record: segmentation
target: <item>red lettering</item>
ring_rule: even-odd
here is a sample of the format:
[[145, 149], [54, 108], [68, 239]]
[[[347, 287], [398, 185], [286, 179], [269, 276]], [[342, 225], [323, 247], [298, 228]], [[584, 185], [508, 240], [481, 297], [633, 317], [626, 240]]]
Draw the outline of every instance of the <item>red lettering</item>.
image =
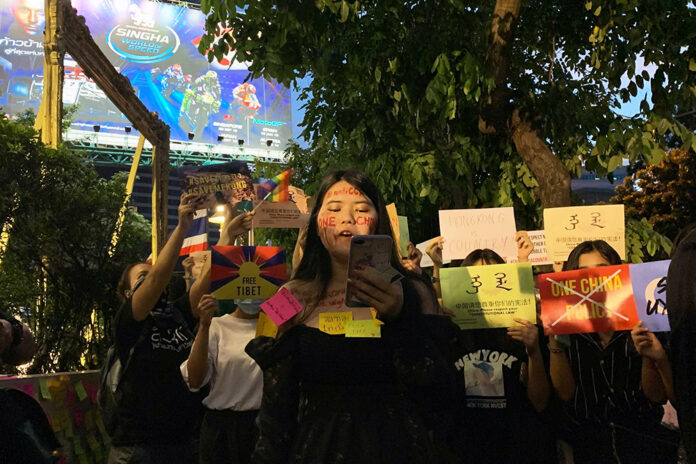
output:
[[356, 225], [360, 226], [362, 225], [373, 226], [376, 222], [374, 218], [373, 217], [365, 216], [358, 216], [356, 219]]
[[330, 217], [322, 217], [318, 218], [318, 227], [323, 229], [336, 227], [336, 219], [335, 215]]

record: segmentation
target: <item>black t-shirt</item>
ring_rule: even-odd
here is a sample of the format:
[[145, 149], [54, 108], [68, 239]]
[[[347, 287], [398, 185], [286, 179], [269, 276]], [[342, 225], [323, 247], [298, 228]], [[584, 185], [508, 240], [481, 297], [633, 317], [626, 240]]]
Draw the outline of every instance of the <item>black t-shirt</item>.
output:
[[[523, 372], [528, 370], [528, 358], [524, 344], [507, 337], [506, 328], [459, 331], [452, 343], [450, 355], [457, 374], [459, 405], [456, 432], [457, 453], [463, 458], [463, 462], [492, 463], [507, 463], [546, 462], [552, 459], [553, 450], [549, 438], [548, 419], [535, 411], [527, 396], [527, 389], [522, 380]], [[549, 359], [543, 352], [544, 345], [541, 332], [539, 343], [546, 367]]]
[[177, 444], [190, 438], [191, 430], [197, 410], [198, 395], [189, 392], [180, 373], [180, 364], [188, 358], [194, 338], [195, 321], [191, 314], [188, 293], [173, 302], [167, 302], [163, 297], [144, 321], [134, 321], [130, 300], [122, 306], [116, 316], [114, 324], [116, 345], [121, 363], [125, 365], [130, 350], [143, 333], [145, 337], [136, 347], [121, 385], [123, 397], [118, 413], [118, 425], [111, 442], [115, 445], [126, 445], [143, 443], [158, 444]]

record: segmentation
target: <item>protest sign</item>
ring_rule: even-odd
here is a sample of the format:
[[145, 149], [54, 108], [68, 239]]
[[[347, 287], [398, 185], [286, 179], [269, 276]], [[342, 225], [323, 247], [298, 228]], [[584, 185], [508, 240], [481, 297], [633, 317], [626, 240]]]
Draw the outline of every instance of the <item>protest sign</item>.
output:
[[477, 249], [491, 249], [504, 258], [512, 258], [517, 256], [517, 248], [515, 240], [516, 228], [515, 224], [514, 211], [512, 207], [504, 208], [465, 209], [453, 210], [439, 210], [440, 233], [444, 237], [443, 260], [463, 259], [471, 252]]
[[264, 312], [260, 312], [258, 317], [255, 337], [264, 336], [274, 338], [277, 336], [278, 328], [268, 316]]
[[397, 213], [396, 207], [394, 203], [392, 203], [385, 206], [389, 217], [392, 229], [394, 242], [398, 252], [401, 254], [401, 249], [400, 245], [401, 241], [400, 224], [399, 217]]
[[287, 288], [281, 288], [275, 295], [260, 305], [261, 308], [264, 312], [272, 321], [276, 326], [280, 326], [285, 322], [293, 317], [302, 310], [302, 306]]
[[284, 248], [275, 247], [254, 246], [213, 246], [211, 252], [211, 293], [217, 298], [222, 300], [237, 299], [264, 299], [273, 296], [286, 279], [286, 260]]
[[345, 326], [347, 322], [353, 320], [353, 316], [352, 312], [348, 311], [346, 312], [328, 312], [319, 314], [318, 328], [323, 332], [333, 335], [345, 334], [346, 331]]
[[661, 332], [670, 330], [666, 301], [666, 294], [667, 278], [670, 260], [659, 261], [639, 264], [630, 264], [629, 268], [633, 290], [634, 299], [639, 318], [651, 332]]
[[[427, 240], [416, 245], [416, 247], [422, 254], [421, 262], [420, 267], [422, 268], [429, 267], [433, 267], [434, 263], [426, 251], [430, 243], [438, 237]], [[442, 264], [448, 264], [452, 261], [448, 260], [444, 260]]]
[[193, 167], [183, 167], [179, 169], [179, 177], [182, 193], [204, 196], [206, 199], [205, 208], [213, 208], [218, 204], [227, 204], [235, 208], [239, 202], [247, 200], [254, 200], [255, 194], [249, 169], [246, 163], [238, 161]]
[[381, 338], [381, 329], [380, 325], [376, 324], [374, 320], [370, 319], [371, 320], [354, 320], [346, 321], [345, 326], [345, 337], [350, 338]]
[[404, 216], [397, 216], [398, 221], [399, 225], [399, 244], [400, 252], [402, 257], [408, 257], [408, 245], [410, 242], [410, 236], [408, 222], [408, 218]]
[[257, 205], [253, 219], [253, 228], [301, 228], [307, 225], [309, 220], [308, 202], [308, 198], [301, 189], [291, 186], [289, 188], [290, 200], [285, 202], [261, 202], [261, 198], [257, 198]]
[[618, 265], [539, 275], [538, 279], [542, 306], [541, 316], [546, 334], [570, 334], [632, 329], [638, 323], [638, 318], [632, 292], [631, 278], [628, 265]]
[[[528, 256], [529, 262], [533, 265], [543, 265], [554, 264], [548, 257], [547, 253], [545, 231], [543, 230], [537, 230], [535, 231], [528, 231], [527, 233], [534, 247], [533, 252]], [[508, 259], [508, 262], [513, 263], [519, 262], [517, 256]]]
[[450, 268], [444, 268], [440, 272], [443, 306], [454, 312], [453, 321], [463, 329], [506, 327], [517, 325], [513, 318], [521, 318], [532, 322], [536, 322], [534, 283], [531, 264], [522, 263]]
[[566, 261], [570, 252], [580, 243], [589, 240], [604, 240], [616, 250], [622, 260], [625, 259], [625, 230], [624, 205], [595, 205], [593, 206], [582, 206], [544, 209], [544, 228], [546, 235], [546, 245], [549, 259], [553, 261]]

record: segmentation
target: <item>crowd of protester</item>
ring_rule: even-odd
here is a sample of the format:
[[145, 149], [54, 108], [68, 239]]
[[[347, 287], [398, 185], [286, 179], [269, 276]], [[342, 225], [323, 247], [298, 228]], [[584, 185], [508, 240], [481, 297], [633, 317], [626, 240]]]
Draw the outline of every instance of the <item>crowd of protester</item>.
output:
[[[182, 242], [201, 199], [183, 194], [178, 211], [178, 224], [154, 264], [137, 263], [125, 268], [117, 289], [122, 302], [114, 323], [114, 340], [121, 363], [126, 366], [108, 463], [565, 463], [677, 463], [679, 451], [696, 463], [696, 288], [692, 269], [696, 260], [696, 227], [686, 228], [675, 243], [668, 279], [667, 302], [672, 332], [654, 334], [639, 323], [632, 330], [547, 336], [538, 323], [517, 319], [515, 327], [463, 330], [451, 321], [452, 312], [443, 306], [439, 279], [442, 262], [443, 239], [432, 240], [426, 251], [434, 265], [431, 274], [420, 268], [421, 253], [411, 244], [405, 259], [394, 248], [390, 265], [405, 277], [393, 283], [371, 267], [363, 267], [349, 279], [348, 260], [352, 235], [393, 235], [384, 199], [374, 183], [361, 172], [353, 169], [328, 173], [319, 189], [309, 222], [298, 238], [291, 275], [284, 285], [301, 304], [302, 310], [279, 328], [276, 338], [255, 335], [262, 300], [235, 300], [235, 310], [219, 317], [219, 303], [210, 293], [210, 267], [188, 265], [186, 292], [170, 284]], [[377, 319], [381, 324], [381, 338], [348, 338], [319, 331], [320, 313], [350, 311], [354, 320]], [[619, 254], [604, 241], [588, 241], [576, 246], [563, 265], [563, 271], [621, 264]], [[0, 350], [5, 360], [24, 360], [31, 335], [0, 313]], [[254, 213], [227, 214], [217, 245], [230, 245], [250, 230]], [[481, 249], [448, 266], [485, 266], [506, 262], [495, 250]], [[469, 366], [490, 356], [502, 361], [502, 371], [477, 378]], [[527, 262], [534, 246], [524, 231], [515, 235], [519, 262]], [[681, 434], [661, 423], [667, 399], [677, 408]], [[344, 304], [346, 289], [372, 308], [347, 308]], [[496, 404], [480, 400], [493, 392]]]

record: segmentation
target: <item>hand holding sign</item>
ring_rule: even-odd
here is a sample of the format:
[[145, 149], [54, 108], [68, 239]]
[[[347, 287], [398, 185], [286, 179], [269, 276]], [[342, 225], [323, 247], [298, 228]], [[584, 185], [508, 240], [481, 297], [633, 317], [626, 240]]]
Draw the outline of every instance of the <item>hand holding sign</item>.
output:
[[524, 344], [529, 358], [534, 356], [539, 352], [538, 335], [538, 330], [536, 325], [529, 321], [518, 318], [514, 318], [514, 321], [522, 325], [519, 326], [512, 326], [507, 329], [507, 333], [511, 338]]
[[644, 327], [642, 322], [640, 322], [631, 330], [631, 334], [637, 353], [642, 356], [649, 359], [656, 363], [666, 362], [667, 358], [664, 348], [653, 332], [650, 332], [647, 327]]

